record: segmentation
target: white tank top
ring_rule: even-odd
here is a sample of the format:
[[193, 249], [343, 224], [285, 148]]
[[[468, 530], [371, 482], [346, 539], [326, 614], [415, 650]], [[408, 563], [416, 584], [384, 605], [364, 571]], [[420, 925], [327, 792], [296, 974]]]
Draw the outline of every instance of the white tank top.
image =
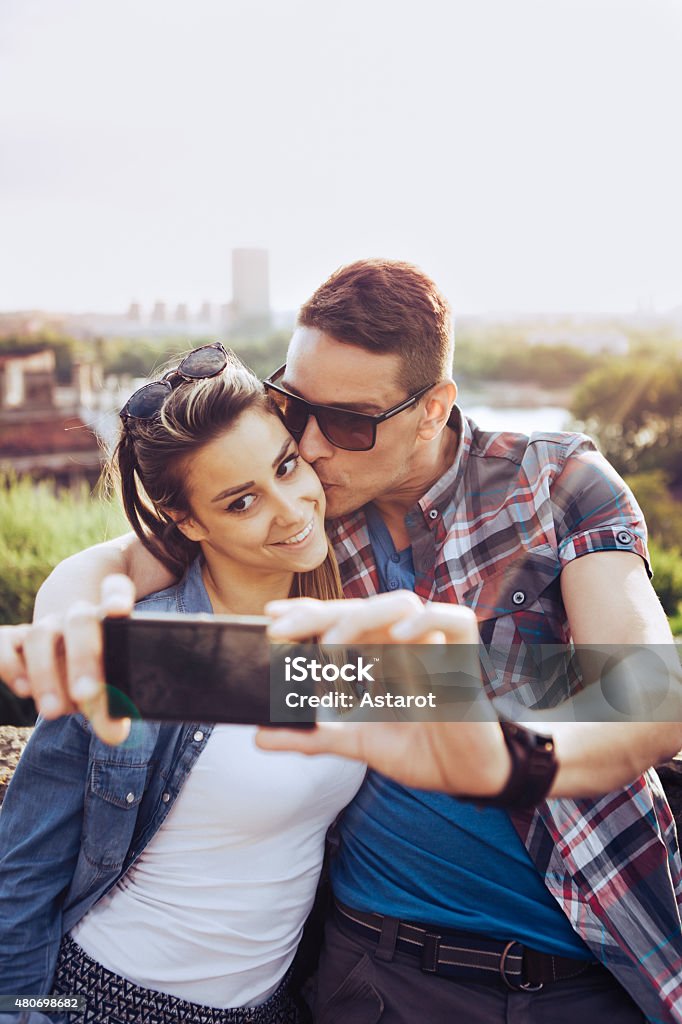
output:
[[328, 825], [355, 794], [364, 778], [365, 766], [343, 758], [262, 751], [254, 745], [255, 727], [217, 724], [163, 825], [128, 872], [71, 931], [71, 935], [90, 957], [138, 985], [177, 996], [193, 1002], [221, 1008], [257, 1005], [274, 992], [293, 959], [315, 893]]

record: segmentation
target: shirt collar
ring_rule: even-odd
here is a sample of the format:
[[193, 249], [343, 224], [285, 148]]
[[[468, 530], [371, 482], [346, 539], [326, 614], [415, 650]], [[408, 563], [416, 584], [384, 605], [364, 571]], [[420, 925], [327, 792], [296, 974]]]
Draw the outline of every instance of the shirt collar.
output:
[[202, 572], [203, 559], [200, 555], [193, 561], [180, 585], [180, 599], [184, 611], [211, 614], [213, 611], [211, 603], [203, 581]]
[[464, 477], [473, 438], [471, 423], [458, 406], [454, 405], [447, 426], [457, 432], [458, 438], [454, 459], [450, 466], [423, 496], [419, 500], [417, 504], [425, 517], [429, 517], [429, 513], [434, 510], [443, 516], [453, 504], [454, 498]]

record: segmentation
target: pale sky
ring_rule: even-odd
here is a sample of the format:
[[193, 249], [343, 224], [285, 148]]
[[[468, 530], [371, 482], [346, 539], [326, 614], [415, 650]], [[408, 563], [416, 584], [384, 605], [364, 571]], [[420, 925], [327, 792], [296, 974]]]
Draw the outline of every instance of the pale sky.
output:
[[660, 311], [682, 303], [682, 0], [329, 0], [0, 0], [0, 310], [25, 309], [124, 311], [129, 303], [229, 301], [231, 247], [269, 248], [273, 307], [294, 309], [336, 266], [367, 255], [411, 260], [433, 275], [459, 311], [626, 311], [651, 303]]

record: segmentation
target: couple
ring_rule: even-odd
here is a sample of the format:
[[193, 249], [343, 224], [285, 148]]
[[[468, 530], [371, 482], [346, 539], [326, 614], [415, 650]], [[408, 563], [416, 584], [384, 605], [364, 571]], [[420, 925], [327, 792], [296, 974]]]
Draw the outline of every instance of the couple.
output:
[[[532, 704], [535, 679], [520, 651], [533, 642], [670, 643], [668, 626], [648, 580], [644, 524], [631, 494], [587, 439], [577, 434], [518, 436], [482, 432], [455, 407], [449, 309], [432, 281], [410, 265], [373, 260], [342, 268], [303, 305], [284, 369], [266, 384], [301, 452], [274, 416], [243, 407], [228, 431], [210, 433], [177, 463], [167, 457], [147, 464], [148, 481], [136, 438], [167, 429], [182, 444], [172, 413], [225, 377], [150, 386], [125, 409], [122, 471], [131, 470], [127, 512], [158, 559], [131, 542], [106, 545], [65, 562], [42, 589], [37, 613], [63, 609], [75, 593], [94, 598], [104, 574], [124, 570], [154, 607], [260, 612], [265, 601], [294, 594], [333, 597], [334, 569], [322, 532], [323, 496], [309, 462], [322, 481], [344, 596], [365, 601], [269, 604], [274, 634], [294, 639], [315, 633], [332, 643], [367, 637], [386, 628], [408, 640], [444, 630], [446, 639], [471, 639], [457, 603], [474, 609], [482, 642], [507, 660], [487, 681], [490, 694], [525, 686]], [[560, 770], [534, 750], [532, 740], [487, 723], [480, 747], [474, 727], [413, 728], [414, 748], [404, 739], [406, 726], [323, 728], [310, 736], [261, 735], [260, 746], [363, 756], [373, 768], [341, 821], [331, 875], [337, 907], [328, 921], [318, 977], [318, 1021], [517, 1021], [620, 1020], [682, 1021], [680, 865], [670, 814], [653, 774], [637, 774], [682, 747], [679, 725], [596, 726], [564, 722], [553, 727]], [[229, 803], [239, 798], [248, 825], [249, 790], [280, 772], [277, 759], [252, 771], [240, 767], [265, 756], [215, 729], [204, 759], [210, 725], [175, 730], [136, 723], [125, 745], [107, 749], [78, 716], [40, 724], [3, 809], [3, 838], [10, 930], [0, 954], [12, 991], [49, 984], [61, 937], [59, 977], [111, 991], [111, 955], [132, 989], [161, 970], [173, 978], [157, 986], [190, 1004], [214, 1003], [200, 995], [196, 958], [182, 950], [211, 947], [218, 921], [244, 897], [238, 832]], [[311, 895], [326, 825], [361, 782], [353, 766], [323, 759], [305, 762], [309, 797], [273, 822], [278, 846], [301, 849], [298, 882], [297, 911], [276, 912], [275, 889], [292, 895], [292, 879], [257, 887], [277, 934], [260, 918], [252, 940], [217, 952], [230, 985], [250, 972], [257, 985], [222, 1005], [260, 1003], [262, 1018], [224, 1009], [216, 1020], [296, 1019], [285, 973]], [[47, 720], [74, 707], [74, 698], [100, 719], [98, 637], [91, 615], [81, 609], [65, 629], [68, 696], [54, 665], [56, 622], [5, 635], [0, 674], [25, 693], [27, 675]], [[519, 782], [532, 770], [541, 775], [536, 810], [518, 809]], [[213, 841], [227, 843], [227, 868], [216, 887], [210, 871], [185, 866], [209, 864]], [[56, 816], [72, 837], [63, 865], [50, 862]], [[210, 761], [223, 769], [228, 758], [239, 785], [211, 793]], [[38, 860], [45, 871], [26, 906], [18, 896]], [[64, 779], [63, 798], [38, 800], [52, 771]], [[416, 785], [497, 798], [477, 805]], [[404, 588], [433, 603], [422, 609], [389, 593]], [[41, 819], [29, 829], [26, 808], [32, 783]], [[269, 840], [259, 812], [247, 840]], [[158, 593], [179, 572], [193, 559], [181, 583]], [[35, 950], [43, 976], [30, 967], [26, 946]], [[82, 763], [89, 765], [87, 793], [83, 797]], [[208, 805], [228, 803], [207, 822]]]

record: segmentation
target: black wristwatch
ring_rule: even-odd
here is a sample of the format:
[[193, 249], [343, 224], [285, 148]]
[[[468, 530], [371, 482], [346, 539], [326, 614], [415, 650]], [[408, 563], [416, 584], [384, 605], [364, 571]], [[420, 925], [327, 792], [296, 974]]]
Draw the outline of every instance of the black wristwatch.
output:
[[548, 735], [536, 733], [516, 723], [504, 720], [499, 722], [511, 759], [511, 773], [503, 789], [496, 795], [489, 797], [475, 797], [465, 798], [487, 806], [521, 810], [535, 807], [545, 799], [550, 790], [558, 769], [553, 738]]

